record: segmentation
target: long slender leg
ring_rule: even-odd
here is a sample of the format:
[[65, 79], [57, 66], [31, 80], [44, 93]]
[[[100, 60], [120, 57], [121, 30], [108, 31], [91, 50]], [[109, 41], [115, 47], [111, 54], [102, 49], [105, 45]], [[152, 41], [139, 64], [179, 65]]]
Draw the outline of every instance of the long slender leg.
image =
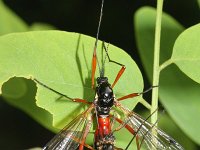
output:
[[[139, 142], [139, 136], [137, 134], [142, 126], [144, 124], [141, 124], [136, 133], [136, 135], [134, 135], [127, 146], [125, 150], [128, 149], [128, 148], [134, 139], [136, 139], [137, 150], [140, 150], [143, 142], [145, 138], [145, 137], [150, 130], [146, 131], [146, 134], [145, 132], [140, 143]], [[152, 117], [152, 113], [150, 116], [146, 118], [144, 122], [146, 122], [146, 120], [148, 120], [151, 115]], [[157, 119], [156, 123], [154, 123], [151, 129], [155, 126], [158, 120]], [[155, 113], [155, 112], [156, 111], [152, 112]]]
[[122, 125], [118, 127], [112, 132], [118, 131], [122, 128], [124, 127], [133, 135], [134, 135], [132, 139], [131, 138], [131, 142], [129, 142], [126, 148], [125, 149], [125, 150], [128, 149], [128, 148], [134, 139], [136, 139], [136, 142], [137, 150], [140, 150], [139, 135], [138, 137], [137, 132], [133, 131], [135, 130], [125, 122], [124, 122], [120, 119], [119, 118], [115, 118], [116, 121]]
[[[151, 128], [141, 135], [143, 136], [141, 137], [140, 138], [138, 133], [140, 132], [141, 128], [143, 128], [147, 122], [147, 120], [159, 109], [157, 109], [144, 120], [142, 119], [141, 123], [139, 127], [138, 126], [136, 131], [134, 131], [133, 127], [129, 126], [128, 123], [131, 119], [130, 117], [135, 113], [132, 111], [130, 111], [122, 106], [117, 100], [115, 105], [125, 114], [126, 114], [127, 117], [129, 117], [127, 121], [125, 122], [124, 122], [118, 118], [115, 119], [121, 124], [123, 125], [118, 128], [117, 129], [118, 132], [122, 127], [125, 127], [129, 132], [133, 134], [133, 136], [126, 148], [125, 150], [127, 150], [130, 145], [135, 138], [136, 138], [137, 149], [140, 150], [141, 147], [143, 142], [145, 139], [145, 137], [151, 130], [156, 124], [157, 122], [151, 126]], [[139, 138], [141, 139], [139, 144]]]
[[125, 122], [124, 122], [120, 119], [119, 118], [115, 118], [117, 122], [121, 124], [123, 126], [120, 126], [113, 131], [113, 132], [118, 131], [122, 128], [124, 127], [133, 135], [135, 135], [133, 137], [125, 149], [125, 150], [128, 149], [128, 148], [134, 139], [136, 140], [136, 142], [137, 150], [140, 150], [141, 144], [139, 142], [139, 136], [137, 135], [138, 131], [135, 132], [134, 129]]
[[140, 149], [139, 137], [140, 136], [136, 135], [136, 140], [137, 150], [141, 150]]
[[122, 66], [117, 75], [112, 85], [112, 89], [113, 88], [120, 78], [124, 72], [126, 68], [125, 66]]
[[106, 47], [104, 42], [103, 41], [103, 46], [109, 61], [110, 62], [114, 63], [121, 66], [121, 68], [118, 73], [112, 85], [112, 89], [113, 88], [120, 78], [124, 72], [126, 68], [125, 65], [122, 64], [118, 62], [111, 60], [108, 53], [107, 47]]
[[91, 104], [91, 103], [83, 99], [75, 98], [71, 98], [66, 95], [59, 92], [51, 88], [38, 80], [34, 78], [33, 80], [44, 87], [48, 89], [61, 96], [62, 97], [64, 97], [74, 102], [84, 103], [87, 104]]
[[83, 150], [85, 143], [86, 138], [88, 134], [92, 124], [92, 117], [89, 121], [88, 119], [88, 123], [87, 123], [83, 137], [80, 143], [79, 150]]
[[95, 79], [95, 74], [97, 62], [96, 50], [96, 46], [94, 49], [92, 60], [92, 88], [94, 89], [95, 80], [94, 77]]
[[140, 95], [139, 93], [133, 93], [129, 94], [120, 98], [116, 99], [119, 101], [124, 100], [130, 98], [136, 97]]
[[[91, 150], [94, 150], [94, 148], [89, 145], [85, 143], [83, 145], [83, 149], [85, 147]], [[82, 144], [79, 142], [81, 141], [75, 138], [71, 137], [72, 139], [80, 144]], [[79, 147], [80, 149], [80, 146]]]
[[88, 116], [91, 111], [94, 107], [93, 103], [87, 111], [85, 111], [84, 115], [86, 116], [87, 120], [88, 120], [86, 124], [85, 123], [84, 133], [81, 139], [79, 147], [79, 150], [83, 150], [84, 148], [84, 146], [90, 149], [91, 146], [90, 146], [86, 144], [85, 143], [86, 138], [89, 132], [92, 125], [93, 117], [93, 116], [88, 117], [90, 116]]
[[121, 130], [124, 126], [130, 133], [134, 135], [135, 133], [134, 129], [126, 123], [121, 120], [122, 119], [116, 118], [115, 119], [116, 121], [122, 125], [116, 128], [115, 129], [113, 132]]
[[129, 98], [133, 98], [141, 95], [150, 91], [151, 90], [153, 90], [151, 89], [159, 86], [153, 86], [148, 89], [140, 93], [133, 93], [129, 94], [117, 99], [119, 101], [124, 100]]
[[[147, 133], [144, 133], [143, 137], [139, 146], [140, 147], [141, 147], [144, 140], [145, 140], [145, 136], [150, 132], [151, 132], [151, 128], [152, 130], [157, 124], [159, 120], [157, 120], [148, 131], [145, 132]], [[156, 109], [148, 118], [154, 114], [158, 109]]]

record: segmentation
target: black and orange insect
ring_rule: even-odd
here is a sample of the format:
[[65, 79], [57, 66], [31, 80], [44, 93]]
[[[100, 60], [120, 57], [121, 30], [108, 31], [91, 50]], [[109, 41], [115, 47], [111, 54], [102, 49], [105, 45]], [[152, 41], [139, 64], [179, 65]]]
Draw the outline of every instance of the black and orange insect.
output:
[[[120, 101], [138, 96], [142, 94], [147, 91], [139, 93], [132, 93], [124, 96], [120, 98], [115, 97], [113, 90], [118, 81], [123, 74], [126, 68], [124, 65], [115, 61], [111, 60], [108, 54], [107, 48], [103, 42], [103, 49], [105, 50], [108, 60], [113, 63], [121, 66], [121, 68], [116, 76], [115, 81], [111, 84], [109, 83], [108, 78], [104, 76], [104, 66], [100, 69], [99, 65], [96, 51], [98, 40], [99, 31], [102, 17], [102, 13], [104, 0], [102, 0], [100, 19], [92, 59], [92, 76], [91, 74], [92, 85], [91, 85], [95, 92], [95, 96], [93, 102], [88, 101], [80, 98], [71, 98], [66, 95], [59, 92], [49, 87], [38, 80], [33, 79], [38, 83], [52, 91], [66, 98], [75, 102], [81, 103], [89, 106], [86, 110], [76, 117], [51, 140], [46, 144], [43, 150], [73, 150], [77, 149], [82, 150], [85, 148], [89, 149], [102, 150], [108, 150], [127, 149], [132, 142], [126, 143], [128, 144], [126, 148], [118, 148], [114, 145], [117, 140], [113, 133], [125, 128], [133, 135], [133, 139], [136, 139], [137, 150], [139, 150], [143, 147], [149, 150], [153, 149], [166, 150], [183, 150], [182, 146], [164, 132], [153, 125], [149, 123], [144, 119], [132, 111], [122, 105]], [[96, 128], [94, 134], [94, 141], [93, 145], [89, 145], [86, 143], [86, 139], [93, 123], [96, 121]], [[114, 107], [118, 108], [126, 117], [122, 119], [116, 115], [112, 114], [111, 111]], [[95, 78], [96, 66], [98, 66], [100, 71], [100, 76], [96, 80], [97, 85], [95, 88]], [[118, 127], [114, 127], [113, 125], [116, 121], [120, 124]], [[150, 131], [153, 127], [157, 134], [154, 134]]]

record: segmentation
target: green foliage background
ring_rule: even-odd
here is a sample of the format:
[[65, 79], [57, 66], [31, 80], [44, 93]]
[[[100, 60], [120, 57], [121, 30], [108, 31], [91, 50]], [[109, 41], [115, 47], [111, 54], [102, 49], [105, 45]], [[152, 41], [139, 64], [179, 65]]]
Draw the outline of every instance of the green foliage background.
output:
[[[0, 44], [0, 54], [1, 76], [0, 81], [2, 86], [2, 94], [5, 101], [13, 106], [22, 110], [41, 124], [52, 131], [56, 131], [54, 127], [62, 128], [69, 119], [66, 115], [68, 110], [78, 114], [81, 110], [79, 105], [75, 104], [69, 106], [65, 101], [55, 103], [56, 95], [39, 86], [36, 87], [35, 83], [29, 79], [35, 77], [51, 87], [67, 94], [70, 93], [72, 97], [83, 97], [91, 100], [93, 96], [87, 93], [92, 93], [90, 86], [90, 71], [91, 51], [95, 40], [90, 37], [81, 35], [81, 44], [79, 49], [86, 50], [86, 57], [79, 51], [77, 54], [77, 42], [80, 36], [79, 34], [54, 31], [21, 33], [13, 33], [20, 32], [55, 29], [62, 29], [94, 36], [96, 32], [100, 5], [95, 1], [82, 4], [78, 1], [61, 1], [56, 4], [49, 2], [50, 5], [46, 6], [44, 1], [34, 3], [22, 1], [20, 6], [17, 2], [5, 1], [19, 13], [21, 18], [1, 1], [0, 2]], [[161, 71], [160, 88], [160, 100], [162, 105], [170, 117], [166, 114], [162, 115], [158, 125], [183, 145], [187, 149], [198, 149], [200, 128], [199, 127], [200, 114], [199, 101], [199, 87], [200, 73], [198, 69], [200, 65], [199, 62], [200, 25], [195, 25], [199, 19], [199, 10], [198, 1], [185, 1], [188, 11], [183, 11], [185, 5], [179, 5], [175, 2], [167, 1], [164, 5], [164, 9], [170, 14], [164, 14], [163, 18], [161, 48], [161, 62], [163, 66], [173, 64]], [[151, 7], [143, 7], [141, 6], [150, 5], [155, 6], [154, 2], [124, 2], [124, 5], [120, 2], [108, 1], [105, 5], [103, 21], [100, 38], [120, 47], [128, 52], [136, 62], [141, 70], [145, 80], [145, 87], [149, 87], [152, 79], [152, 71], [153, 47], [155, 20], [155, 9]], [[143, 87], [143, 82], [140, 71], [130, 57], [118, 48], [111, 45], [111, 57], [125, 64], [128, 69], [121, 82], [116, 88], [117, 97], [126, 93], [142, 91]], [[43, 135], [40, 130], [33, 130], [37, 140], [25, 144], [25, 140], [20, 144], [19, 140], [23, 138], [20, 133], [25, 132], [25, 135], [32, 135], [32, 129], [37, 125], [33, 123], [29, 130], [24, 130], [16, 127], [15, 121], [11, 123], [19, 133], [15, 140], [16, 144], [8, 145], [12, 133], [6, 132], [0, 136], [1, 141], [0, 148], [15, 149], [21, 149], [39, 146], [43, 146], [49, 138], [48, 134]], [[113, 73], [118, 71], [119, 67], [107, 64], [106, 68], [112, 69], [107, 71], [109, 79], [113, 79]], [[142, 97], [132, 102], [128, 101], [125, 105], [132, 108], [139, 102], [143, 102]], [[0, 108], [3, 116], [7, 116], [6, 108], [10, 109], [6, 104], [2, 103]], [[119, 6], [123, 6], [131, 15], [129, 16], [119, 10]], [[38, 91], [36, 99], [43, 100], [36, 103], [35, 96], [38, 87]], [[3, 120], [4, 128], [6, 128], [6, 121]], [[82, 12], [82, 19], [77, 14]], [[33, 22], [42, 21], [46, 23], [33, 23]], [[175, 18], [176, 16], [182, 22], [180, 23]], [[28, 78], [13, 78], [15, 76]], [[177, 15], [172, 11], [176, 9]], [[11, 78], [8, 82], [4, 84], [9, 78]], [[80, 66], [75, 69], [78, 63]], [[70, 52], [65, 50], [70, 48]], [[22, 120], [21, 124], [26, 123]], [[64, 15], [60, 17], [59, 13]], [[187, 16], [183, 14], [187, 12]], [[110, 21], [111, 17], [114, 21]], [[136, 37], [135, 41], [132, 37]], [[78, 55], [80, 59], [76, 59]], [[71, 75], [73, 69], [73, 77]], [[14, 117], [11, 112], [11, 117]]]

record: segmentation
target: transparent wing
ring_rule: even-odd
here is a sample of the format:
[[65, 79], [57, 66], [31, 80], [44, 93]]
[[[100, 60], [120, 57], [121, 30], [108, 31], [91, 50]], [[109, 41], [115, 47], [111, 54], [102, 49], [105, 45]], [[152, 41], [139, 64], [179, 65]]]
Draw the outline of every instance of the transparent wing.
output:
[[[88, 133], [91, 126], [91, 112], [94, 107], [92, 104], [87, 110], [82, 113], [73, 120], [64, 128], [47, 143], [43, 149], [44, 150], [76, 150], [82, 142]], [[84, 144], [83, 146], [85, 146]]]
[[[168, 135], [163, 131], [155, 126], [151, 124], [135, 113], [125, 108], [120, 104], [118, 104], [118, 107], [125, 113], [127, 117], [123, 122], [125, 122], [125, 127], [131, 127], [134, 131], [136, 135], [135, 136], [136, 139], [140, 141], [140, 143], [139, 150], [141, 146], [142, 147], [145, 149], [150, 150], [154, 149], [159, 150], [184, 150], [182, 146], [178, 143], [171, 137]], [[157, 133], [158, 134], [153, 134], [152, 131], [153, 128]]]

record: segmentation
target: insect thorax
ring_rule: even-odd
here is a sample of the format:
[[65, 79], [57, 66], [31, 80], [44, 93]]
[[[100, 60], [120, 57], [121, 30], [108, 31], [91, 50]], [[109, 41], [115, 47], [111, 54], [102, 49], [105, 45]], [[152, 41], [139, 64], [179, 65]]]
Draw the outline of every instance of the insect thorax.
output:
[[97, 79], [97, 84], [98, 84], [96, 88], [97, 102], [96, 101], [97, 113], [100, 115], [108, 115], [112, 106], [113, 106], [114, 100], [114, 96], [113, 91], [111, 86], [108, 82], [108, 78], [106, 77], [100, 77], [98, 78]]

